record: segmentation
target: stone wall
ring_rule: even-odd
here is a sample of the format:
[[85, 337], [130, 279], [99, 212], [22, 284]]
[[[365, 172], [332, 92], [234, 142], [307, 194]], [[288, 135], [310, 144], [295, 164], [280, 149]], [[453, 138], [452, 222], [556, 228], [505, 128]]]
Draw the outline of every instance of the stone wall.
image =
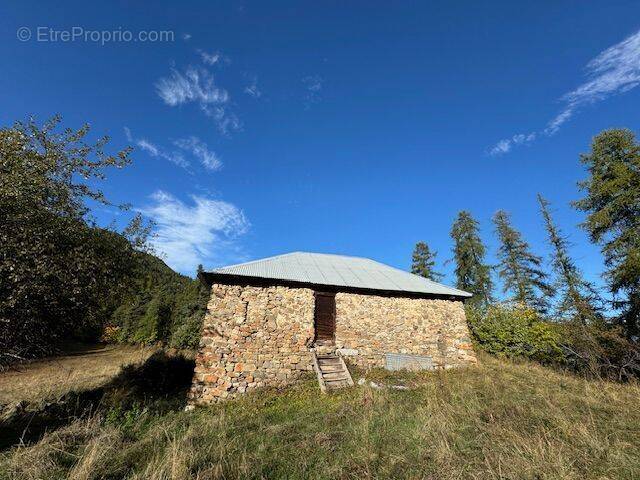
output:
[[463, 303], [459, 301], [394, 297], [338, 293], [336, 297], [336, 347], [353, 362], [364, 367], [384, 367], [384, 353], [398, 353], [431, 357], [436, 368], [448, 368], [476, 363], [466, 320]]
[[202, 337], [197, 356], [193, 382], [189, 398], [189, 405], [205, 404], [221, 399], [232, 398], [247, 391], [264, 386], [284, 386], [297, 380], [304, 371], [313, 370], [309, 350], [313, 339], [314, 293], [309, 289], [294, 289], [283, 287], [269, 287], [237, 286], [214, 284], [204, 320]]
[[[314, 291], [310, 289], [277, 286], [263, 287], [213, 284], [203, 326], [203, 331], [195, 368], [193, 383], [189, 396], [189, 405], [198, 405], [229, 398], [263, 386], [283, 386], [296, 381], [306, 371], [312, 371], [310, 350], [313, 346]], [[349, 360], [363, 367], [384, 366], [384, 353], [400, 353], [431, 356], [436, 367], [448, 368], [476, 362], [471, 345], [462, 302], [442, 300], [336, 293], [336, 346]]]

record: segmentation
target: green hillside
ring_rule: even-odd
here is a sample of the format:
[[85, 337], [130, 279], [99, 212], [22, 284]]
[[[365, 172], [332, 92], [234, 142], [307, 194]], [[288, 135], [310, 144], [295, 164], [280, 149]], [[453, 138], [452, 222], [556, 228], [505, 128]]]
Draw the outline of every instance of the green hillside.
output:
[[208, 297], [207, 289], [198, 281], [175, 272], [160, 259], [150, 254], [140, 253], [134, 281], [128, 293], [123, 296], [107, 322], [105, 330], [106, 339], [122, 342], [149, 344], [159, 342], [175, 348], [195, 348], [199, 342], [200, 328]]

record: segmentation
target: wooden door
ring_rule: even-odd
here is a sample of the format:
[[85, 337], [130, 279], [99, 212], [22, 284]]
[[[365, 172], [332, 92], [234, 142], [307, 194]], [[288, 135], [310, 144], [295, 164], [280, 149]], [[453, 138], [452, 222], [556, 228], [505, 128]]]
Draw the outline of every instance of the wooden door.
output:
[[331, 293], [327, 293], [315, 292], [315, 312], [314, 317], [315, 337], [315, 341], [329, 342], [333, 342], [335, 337], [335, 310], [335, 294]]

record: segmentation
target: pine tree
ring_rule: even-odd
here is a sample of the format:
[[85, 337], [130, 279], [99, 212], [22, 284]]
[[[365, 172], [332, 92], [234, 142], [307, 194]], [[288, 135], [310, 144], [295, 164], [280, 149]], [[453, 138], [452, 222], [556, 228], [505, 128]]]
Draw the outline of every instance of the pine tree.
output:
[[542, 259], [530, 252], [530, 247], [522, 238], [522, 234], [512, 226], [507, 212], [500, 210], [495, 214], [494, 219], [497, 234], [501, 244], [498, 251], [499, 264], [498, 273], [504, 284], [504, 293], [511, 292], [513, 296], [513, 300], [536, 309], [541, 313], [546, 313], [549, 304], [548, 297], [553, 296], [553, 290], [547, 283], [547, 276], [541, 268]]
[[586, 166], [590, 175], [586, 180], [579, 183], [580, 189], [585, 192], [586, 197], [574, 203], [576, 207], [588, 214], [583, 226], [589, 234], [592, 241], [601, 245], [607, 269], [605, 275], [612, 293], [617, 297], [612, 306], [622, 311], [619, 320], [625, 328], [628, 336], [637, 335], [640, 330], [640, 147], [633, 133], [627, 129], [611, 129], [602, 132], [593, 139], [590, 152], [581, 156], [581, 160]]
[[434, 281], [440, 280], [443, 276], [442, 274], [435, 271], [434, 269], [437, 252], [431, 252], [428, 245], [424, 242], [418, 242], [415, 247], [412, 257], [411, 273], [413, 273]]
[[549, 208], [549, 202], [538, 193], [538, 199], [548, 236], [548, 240], [553, 250], [552, 259], [552, 265], [557, 277], [557, 286], [562, 295], [557, 311], [559, 317], [574, 319], [585, 325], [598, 319], [598, 315], [596, 306], [599, 301], [599, 297], [593, 285], [583, 279], [582, 274], [570, 256], [568, 250], [570, 245], [567, 239], [553, 222]]
[[487, 305], [491, 302], [491, 298], [493, 285], [490, 273], [490, 266], [485, 263], [486, 250], [479, 236], [479, 224], [468, 211], [460, 211], [452, 227], [451, 236], [454, 241], [453, 253], [456, 266], [455, 271], [457, 288], [473, 293], [472, 302]]

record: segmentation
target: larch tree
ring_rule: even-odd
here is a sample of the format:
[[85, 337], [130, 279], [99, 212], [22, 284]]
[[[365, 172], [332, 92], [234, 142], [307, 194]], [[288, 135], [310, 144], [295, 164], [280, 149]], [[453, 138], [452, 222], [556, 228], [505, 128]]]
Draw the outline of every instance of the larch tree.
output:
[[512, 226], [508, 212], [501, 210], [495, 214], [493, 219], [500, 244], [498, 251], [499, 262], [498, 267], [498, 274], [503, 283], [503, 289], [505, 293], [511, 292], [512, 300], [536, 309], [539, 313], [546, 313], [549, 306], [549, 298], [553, 296], [553, 290], [547, 282], [547, 275], [542, 269], [542, 259], [531, 252], [528, 243], [523, 240], [521, 233]]
[[570, 256], [568, 251], [570, 246], [569, 241], [555, 224], [551, 216], [550, 203], [538, 193], [538, 199], [548, 238], [549, 243], [552, 248], [551, 264], [556, 275], [556, 287], [561, 296], [557, 309], [557, 315], [561, 318], [573, 319], [583, 324], [592, 323], [599, 319], [598, 306], [601, 302], [599, 295], [593, 285], [585, 280], [580, 270]]
[[424, 242], [418, 242], [415, 246], [412, 257], [411, 273], [416, 274], [428, 279], [435, 281], [442, 279], [443, 275], [434, 269], [436, 263], [435, 260], [438, 252], [431, 252], [429, 246]]
[[450, 233], [454, 243], [453, 251], [455, 264], [456, 286], [460, 289], [473, 293], [472, 301], [477, 304], [488, 305], [492, 299], [492, 290], [491, 267], [485, 263], [486, 249], [479, 236], [479, 224], [468, 211], [460, 211], [453, 225]]
[[640, 330], [640, 147], [633, 133], [627, 129], [610, 129], [602, 132], [593, 139], [590, 152], [581, 156], [581, 161], [587, 168], [590, 177], [578, 184], [580, 188], [586, 196], [574, 203], [579, 210], [588, 213], [583, 226], [588, 233], [592, 241], [601, 246], [606, 268], [605, 277], [614, 296], [613, 306], [620, 311], [619, 322], [625, 329], [629, 337], [637, 335]]

